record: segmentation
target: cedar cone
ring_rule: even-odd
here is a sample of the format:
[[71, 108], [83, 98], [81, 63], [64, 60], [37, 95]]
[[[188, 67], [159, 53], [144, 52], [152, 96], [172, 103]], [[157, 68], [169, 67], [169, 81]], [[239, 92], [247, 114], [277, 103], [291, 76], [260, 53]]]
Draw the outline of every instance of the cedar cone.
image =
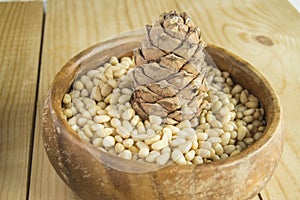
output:
[[157, 22], [153, 26], [149, 25], [146, 26], [146, 33], [140, 48], [134, 50], [134, 58], [137, 67], [132, 71], [130, 75], [133, 79], [134, 91], [131, 101], [132, 106], [140, 117], [144, 120], [148, 119], [148, 115], [155, 115], [159, 116], [168, 124], [176, 124], [184, 120], [190, 120], [194, 126], [198, 125], [198, 118], [204, 104], [207, 90], [204, 78], [206, 74], [203, 67], [205, 55], [203, 51], [206, 43], [201, 40], [200, 28], [192, 23], [191, 18], [185, 13], [178, 13], [172, 10], [171, 12], [162, 14]]

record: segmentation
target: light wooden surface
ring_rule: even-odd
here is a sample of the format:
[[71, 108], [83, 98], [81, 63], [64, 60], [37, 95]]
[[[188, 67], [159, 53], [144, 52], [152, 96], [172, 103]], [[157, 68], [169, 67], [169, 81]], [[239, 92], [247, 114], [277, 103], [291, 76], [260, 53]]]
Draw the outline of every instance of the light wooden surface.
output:
[[[44, 30], [42, 57], [42, 62], [40, 66], [39, 89], [36, 94], [38, 65], [42, 30], [42, 2], [14, 3], [0, 3], [0, 84], [1, 88], [0, 97], [0, 140], [0, 199], [26, 199], [26, 191], [29, 190], [28, 199], [79, 199], [58, 177], [49, 162], [42, 145], [40, 122], [42, 106], [49, 86], [55, 75], [68, 60], [82, 50], [113, 35], [130, 29], [141, 28], [146, 24], [151, 23], [161, 12], [173, 9], [188, 12], [193, 18], [194, 22], [201, 27], [204, 38], [209, 42], [223, 47], [243, 57], [259, 69], [268, 78], [280, 97], [284, 113], [284, 124], [286, 132], [286, 144], [281, 161], [273, 176], [261, 194], [261, 199], [278, 200], [287, 200], [300, 199], [300, 148], [297, 144], [300, 127], [299, 103], [300, 99], [300, 14], [286, 1], [275, 0], [223, 1], [213, 0], [209, 1], [169, 0], [140, 1], [96, 0], [48, 0]], [[34, 143], [33, 150], [30, 144], [30, 139], [34, 130]], [[38, 95], [37, 108], [35, 108], [35, 95]], [[32, 163], [29, 161], [32, 155]], [[36, 110], [36, 117], [33, 121]]]
[[27, 194], [27, 183], [30, 173], [28, 173], [30, 169], [31, 155], [32, 148], [31, 139], [34, 130], [35, 102], [35, 97], [38, 77], [39, 59], [43, 13], [43, 7], [42, 3], [0, 3], [0, 98], [0, 192], [0, 199], [25, 199]]

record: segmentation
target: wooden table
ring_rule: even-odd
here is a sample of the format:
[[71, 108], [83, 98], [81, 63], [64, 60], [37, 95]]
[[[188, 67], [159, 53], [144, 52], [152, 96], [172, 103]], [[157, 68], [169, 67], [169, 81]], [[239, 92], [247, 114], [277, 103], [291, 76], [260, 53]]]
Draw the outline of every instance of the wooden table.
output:
[[43, 11], [43, 3], [40, 1], [0, 3], [0, 125], [0, 199], [60, 199], [79, 199], [62, 181], [56, 174], [49, 162], [42, 145], [40, 121], [43, 104], [49, 86], [55, 75], [68, 60], [82, 50], [113, 35], [131, 29], [140, 28], [154, 21], [161, 12], [173, 9], [188, 12], [202, 29], [203, 35], [206, 41], [223, 47], [239, 55], [257, 67], [270, 81], [279, 95], [284, 112], [284, 123], [286, 135], [286, 142], [281, 161], [273, 176], [267, 185], [255, 199], [288, 200], [300, 199], [300, 148], [298, 144], [300, 129], [300, 15], [287, 1], [273, 0], [224, 1], [212, 0], [208, 1], [186, 0], [144, 1], [92, 0], [47, 0], [47, 11]]

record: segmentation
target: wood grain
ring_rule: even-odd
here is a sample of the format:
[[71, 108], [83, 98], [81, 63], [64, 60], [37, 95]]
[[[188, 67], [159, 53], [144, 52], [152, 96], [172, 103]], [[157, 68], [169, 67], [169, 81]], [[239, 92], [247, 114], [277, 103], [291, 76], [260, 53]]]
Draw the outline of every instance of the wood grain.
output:
[[[207, 31], [202, 34], [212, 43], [216, 44], [236, 53], [247, 60], [255, 66], [268, 78], [278, 94], [280, 98], [284, 113], [284, 124], [286, 135], [286, 143], [281, 162], [270, 182], [261, 193], [263, 199], [300, 199], [300, 176], [298, 175], [300, 171], [300, 148], [297, 141], [300, 126], [299, 123], [300, 118], [297, 112], [300, 108], [299, 102], [300, 100], [300, 70], [299, 66], [300, 60], [300, 15], [288, 2], [276, 1], [264, 1], [232, 2], [226, 1], [219, 7], [214, 6], [213, 3], [203, 5], [202, 10], [198, 10], [200, 17], [202, 12], [211, 13], [216, 13], [210, 16], [210, 20], [214, 22], [213, 26], [205, 21], [205, 17], [201, 18], [200, 22]], [[222, 21], [216, 18], [222, 14]]]
[[[202, 29], [204, 38], [209, 42], [223, 47], [246, 59], [264, 73], [279, 94], [284, 112], [285, 128], [287, 135], [287, 141], [281, 162], [269, 184], [262, 192], [262, 199], [297, 199], [299, 195], [300, 179], [298, 174], [300, 167], [299, 157], [300, 151], [297, 141], [297, 133], [300, 128], [298, 116], [300, 95], [299, 63], [300, 41], [299, 14], [287, 2], [278, 0], [270, 1], [265, 0], [235, 1], [222, 1], [212, 0], [208, 3], [204, 1], [173, 0], [159, 1], [144, 1], [131, 0], [125, 1], [109, 0], [92, 0], [88, 2], [81, 0], [74, 1], [68, 0], [48, 0], [40, 84], [38, 111], [41, 110], [50, 83], [60, 69], [70, 58], [89, 46], [118, 33], [131, 29], [144, 27], [145, 24], [151, 23], [161, 12], [175, 9], [188, 12]], [[43, 148], [40, 133], [40, 111], [36, 118], [36, 126], [30, 195], [30, 199], [78, 199], [58, 177], [50, 165]]]
[[34, 125], [35, 99], [38, 74], [40, 45], [42, 32], [43, 10], [43, 4], [38, 2], [33, 2], [29, 3], [0, 3], [0, 85], [1, 89], [0, 96], [0, 168], [0, 199], [26, 199], [29, 166], [30, 166], [31, 141]]

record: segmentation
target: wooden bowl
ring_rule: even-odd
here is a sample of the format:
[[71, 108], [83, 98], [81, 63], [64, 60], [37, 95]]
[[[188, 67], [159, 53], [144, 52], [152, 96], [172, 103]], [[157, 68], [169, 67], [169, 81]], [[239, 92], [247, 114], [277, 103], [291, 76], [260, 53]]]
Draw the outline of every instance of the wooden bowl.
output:
[[279, 161], [284, 146], [284, 135], [281, 124], [282, 114], [278, 98], [270, 84], [258, 70], [242, 59], [223, 49], [212, 45], [207, 45], [206, 50], [220, 69], [230, 72], [234, 81], [247, 89], [257, 97], [265, 110], [267, 121], [265, 135], [244, 151], [230, 158], [201, 165], [183, 166], [173, 164], [160, 168], [150, 164], [142, 164], [121, 159], [100, 151], [91, 145], [81, 140], [69, 126], [62, 113], [62, 100], [64, 95], [70, 88], [77, 75], [86, 70], [98, 67], [105, 62], [112, 56], [121, 57], [125, 55], [132, 55], [132, 50], [140, 46], [140, 42], [143, 36], [143, 32], [139, 31], [135, 33], [125, 34], [90, 47], [70, 60], [56, 76], [50, 88], [44, 108], [42, 124], [44, 145], [50, 161], [56, 171], [66, 184], [83, 199], [200, 199], [204, 200], [221, 199], [249, 199], [257, 194], [266, 185]]

